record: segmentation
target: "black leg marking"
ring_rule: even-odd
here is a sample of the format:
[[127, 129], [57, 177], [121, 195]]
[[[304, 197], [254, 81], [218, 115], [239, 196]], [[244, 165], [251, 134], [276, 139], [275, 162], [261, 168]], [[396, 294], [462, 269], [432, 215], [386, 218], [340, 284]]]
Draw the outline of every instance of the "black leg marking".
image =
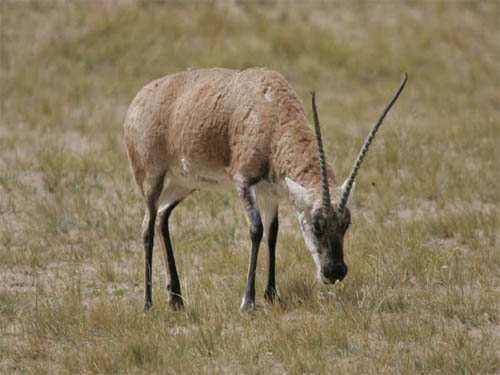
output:
[[154, 238], [154, 226], [156, 215], [156, 210], [148, 208], [148, 213], [146, 214], [147, 220], [145, 229], [143, 234], [143, 238], [145, 254], [145, 276], [144, 280], [145, 292], [145, 311], [149, 310], [152, 304], [152, 261]]
[[156, 180], [151, 189], [144, 194], [146, 203], [146, 212], [143, 224], [143, 237], [145, 256], [145, 275], [144, 279], [145, 295], [145, 311], [149, 310], [152, 304], [152, 268], [153, 248], [154, 242], [155, 222], [157, 214], [157, 207], [156, 207], [158, 199], [163, 188], [163, 176], [159, 176]]
[[250, 236], [252, 244], [245, 293], [240, 309], [243, 312], [252, 310], [255, 304], [255, 276], [257, 263], [258, 251], [263, 234], [263, 227], [259, 211], [258, 211], [254, 196], [251, 191], [251, 186], [245, 183], [243, 186], [239, 186], [238, 189], [239, 194], [244, 206], [250, 225]]
[[268, 258], [268, 278], [267, 285], [264, 297], [267, 301], [271, 302], [276, 298], [277, 294], [275, 283], [275, 253], [278, 231], [279, 227], [278, 218], [278, 214], [276, 211], [276, 215], [271, 224], [269, 229], [268, 240], [269, 257]]
[[153, 252], [154, 232], [154, 221], [152, 221], [153, 225], [148, 224], [148, 227], [143, 237], [145, 252], [145, 306], [145, 310], [149, 310], [152, 304], [152, 256]]
[[172, 204], [164, 211], [160, 213], [160, 217], [159, 226], [161, 235], [160, 238], [163, 249], [163, 253], [165, 262], [167, 278], [167, 289], [169, 296], [169, 300], [173, 307], [178, 308], [183, 306], [183, 303], [181, 295], [180, 284], [176, 267], [171, 241], [170, 239], [168, 222], [170, 215], [173, 210], [181, 201], [177, 201]]

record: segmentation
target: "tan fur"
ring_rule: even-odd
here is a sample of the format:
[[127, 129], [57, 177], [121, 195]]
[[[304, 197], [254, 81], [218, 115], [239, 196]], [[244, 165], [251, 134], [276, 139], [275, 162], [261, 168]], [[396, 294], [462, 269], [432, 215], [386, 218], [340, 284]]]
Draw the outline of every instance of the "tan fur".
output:
[[[134, 177], [143, 191], [145, 181], [166, 174], [180, 178], [178, 184], [194, 189], [198, 187], [196, 181], [210, 183], [216, 188], [220, 178], [235, 181], [239, 178], [280, 183], [287, 177], [304, 186], [320, 192], [321, 188], [319, 161], [315, 135], [305, 116], [302, 104], [293, 89], [279, 73], [266, 69], [254, 68], [241, 71], [215, 68], [193, 70], [172, 74], [152, 82], [140, 90], [129, 109], [124, 126], [125, 133], [124, 137]], [[328, 167], [330, 187], [332, 195], [335, 181], [332, 169]]]

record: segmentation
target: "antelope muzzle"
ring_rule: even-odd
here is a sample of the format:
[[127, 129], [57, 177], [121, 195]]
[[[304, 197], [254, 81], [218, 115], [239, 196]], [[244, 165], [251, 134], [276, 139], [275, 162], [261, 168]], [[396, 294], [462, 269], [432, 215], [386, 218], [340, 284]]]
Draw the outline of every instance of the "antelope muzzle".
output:
[[329, 262], [321, 266], [321, 279], [323, 283], [328, 284], [333, 284], [344, 279], [348, 271], [347, 265], [343, 262]]

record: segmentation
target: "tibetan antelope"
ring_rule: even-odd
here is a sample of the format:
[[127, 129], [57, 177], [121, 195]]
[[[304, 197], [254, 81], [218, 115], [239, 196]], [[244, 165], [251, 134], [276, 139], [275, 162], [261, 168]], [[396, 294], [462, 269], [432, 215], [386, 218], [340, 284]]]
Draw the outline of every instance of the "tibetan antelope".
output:
[[327, 284], [342, 280], [348, 272], [343, 257], [343, 239], [351, 220], [347, 205], [358, 169], [377, 130], [406, 83], [406, 74], [399, 89], [371, 131], [361, 150], [350, 175], [341, 188], [337, 188], [332, 168], [325, 160], [314, 94], [312, 100], [315, 134], [307, 120], [300, 99], [281, 74], [267, 69], [253, 68], [241, 71], [215, 68], [211, 69], [198, 69], [172, 74], [151, 82], [139, 91], [129, 108], [124, 125], [124, 139], [133, 175], [144, 198], [146, 210], [143, 222], [143, 237], [145, 252], [145, 310], [152, 305], [152, 256], [156, 217], [165, 263], [169, 301], [174, 307], [183, 305], [179, 280], [170, 237], [168, 221], [173, 209], [190, 194], [197, 190], [227, 190], [235, 186], [249, 225], [251, 247], [246, 287], [241, 305], [241, 311], [251, 310], [255, 303], [255, 275], [259, 245], [264, 234], [268, 244], [268, 275], [264, 297], [271, 302], [277, 294], [275, 284], [275, 251], [278, 229], [278, 203], [280, 198], [289, 199], [298, 219], [305, 242], [316, 265], [318, 279]]

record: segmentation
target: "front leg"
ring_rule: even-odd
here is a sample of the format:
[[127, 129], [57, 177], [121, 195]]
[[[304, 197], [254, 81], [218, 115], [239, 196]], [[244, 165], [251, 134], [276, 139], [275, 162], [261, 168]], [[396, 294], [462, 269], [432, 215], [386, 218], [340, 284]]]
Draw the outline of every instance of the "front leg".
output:
[[249, 225], [250, 236], [252, 244], [247, 278], [247, 282], [245, 291], [240, 308], [240, 312], [247, 312], [253, 310], [255, 303], [255, 277], [257, 262], [258, 250], [263, 234], [263, 227], [260, 214], [257, 208], [255, 196], [255, 191], [250, 184], [244, 182], [237, 185], [237, 188], [240, 199], [242, 202]]
[[275, 298], [278, 294], [276, 289], [275, 280], [275, 251], [279, 224], [278, 223], [278, 212], [276, 207], [273, 220], [267, 230], [268, 246], [269, 253], [268, 260], [268, 277], [266, 290], [264, 296], [267, 301], [273, 302]]

